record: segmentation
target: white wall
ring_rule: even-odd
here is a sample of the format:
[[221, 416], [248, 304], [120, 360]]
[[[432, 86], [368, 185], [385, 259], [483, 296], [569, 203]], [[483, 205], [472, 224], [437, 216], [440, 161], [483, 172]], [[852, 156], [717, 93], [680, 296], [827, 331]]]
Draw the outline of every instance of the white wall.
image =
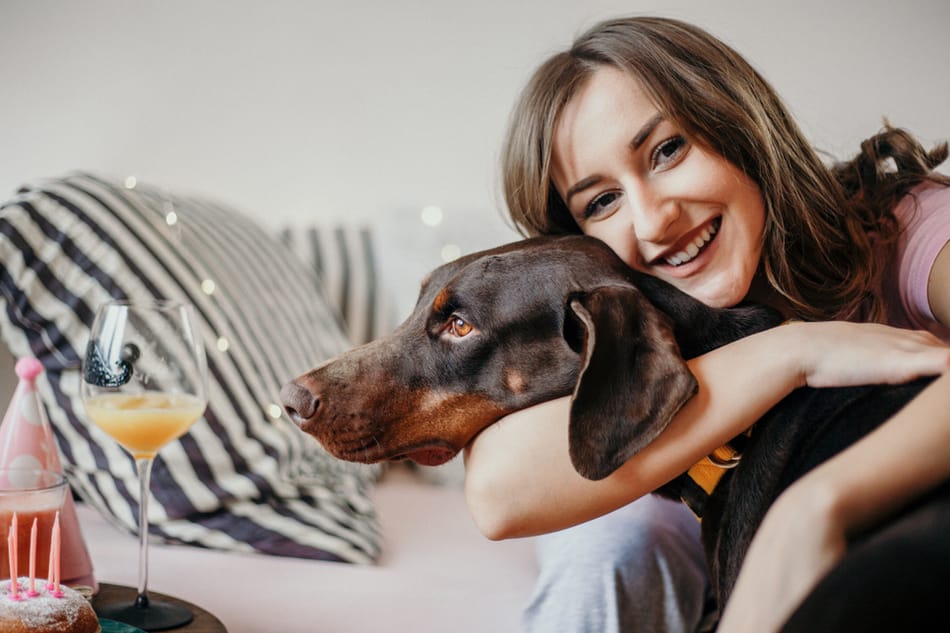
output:
[[130, 174], [180, 190], [214, 195], [276, 224], [311, 217], [368, 217], [394, 229], [393, 240], [411, 240], [419, 228], [405, 220], [426, 204], [440, 205], [462, 236], [490, 242], [504, 233], [497, 190], [497, 151], [508, 112], [523, 81], [539, 62], [597, 19], [627, 13], [655, 13], [688, 19], [707, 28], [746, 54], [778, 89], [815, 143], [841, 158], [854, 152], [859, 141], [879, 128], [884, 115], [930, 142], [950, 137], [950, 2], [946, 0], [801, 0], [777, 3], [730, 0], [341, 0], [313, 2], [226, 0], [0, 0], [0, 197], [26, 180], [81, 168], [122, 176]]

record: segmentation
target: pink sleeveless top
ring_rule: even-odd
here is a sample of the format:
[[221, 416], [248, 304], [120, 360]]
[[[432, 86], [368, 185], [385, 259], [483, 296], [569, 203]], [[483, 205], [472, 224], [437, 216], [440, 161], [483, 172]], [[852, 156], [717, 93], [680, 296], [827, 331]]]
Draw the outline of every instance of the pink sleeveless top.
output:
[[895, 209], [895, 214], [904, 229], [899, 239], [897, 256], [885, 273], [885, 300], [887, 304], [889, 323], [896, 326], [928, 330], [945, 341], [950, 341], [950, 328], [937, 322], [928, 301], [927, 288], [930, 274], [938, 254], [950, 241], [950, 188], [926, 183], [916, 187], [911, 193], [904, 197]]

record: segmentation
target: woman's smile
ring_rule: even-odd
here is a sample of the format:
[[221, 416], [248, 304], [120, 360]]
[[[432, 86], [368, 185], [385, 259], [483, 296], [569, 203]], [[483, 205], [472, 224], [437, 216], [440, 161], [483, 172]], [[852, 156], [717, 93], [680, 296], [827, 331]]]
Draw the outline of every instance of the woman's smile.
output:
[[720, 215], [710, 222], [689, 233], [673, 248], [653, 261], [651, 265], [659, 266], [665, 264], [674, 268], [678, 268], [695, 261], [697, 257], [705, 252], [714, 240], [718, 232], [722, 219]]

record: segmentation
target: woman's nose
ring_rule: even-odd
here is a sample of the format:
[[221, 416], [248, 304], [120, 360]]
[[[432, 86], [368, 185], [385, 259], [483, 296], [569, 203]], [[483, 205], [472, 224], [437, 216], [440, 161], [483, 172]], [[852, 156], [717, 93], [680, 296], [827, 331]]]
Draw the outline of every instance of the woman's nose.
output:
[[638, 240], [656, 243], [661, 243], [665, 241], [681, 213], [680, 205], [673, 199], [658, 199], [652, 195], [640, 194], [632, 197], [628, 194], [630, 219], [635, 233]]

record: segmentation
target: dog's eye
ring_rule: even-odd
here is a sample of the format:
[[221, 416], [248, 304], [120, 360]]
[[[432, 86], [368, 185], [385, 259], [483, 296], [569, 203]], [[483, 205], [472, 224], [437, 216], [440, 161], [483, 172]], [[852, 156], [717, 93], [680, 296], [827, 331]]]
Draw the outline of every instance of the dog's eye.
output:
[[472, 330], [472, 326], [460, 317], [453, 315], [449, 320], [447, 328], [452, 335], [459, 337], [463, 337], [469, 334]]

